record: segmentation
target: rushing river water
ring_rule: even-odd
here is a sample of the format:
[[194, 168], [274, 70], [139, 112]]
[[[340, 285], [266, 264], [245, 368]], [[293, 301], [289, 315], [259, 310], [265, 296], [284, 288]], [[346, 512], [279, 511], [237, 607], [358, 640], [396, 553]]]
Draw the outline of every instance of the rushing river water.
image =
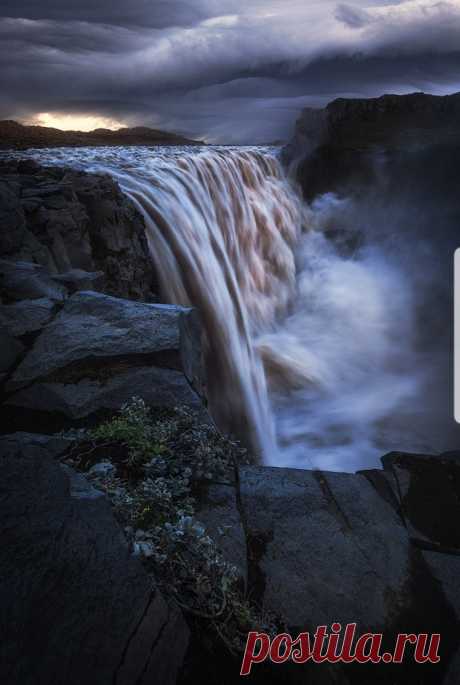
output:
[[348, 471], [379, 465], [379, 456], [390, 450], [437, 451], [450, 447], [443, 407], [437, 406], [436, 359], [428, 364], [417, 344], [417, 282], [404, 266], [399, 247], [379, 236], [374, 239], [352, 223], [348, 201], [327, 194], [308, 207], [285, 175], [276, 149], [268, 148], [90, 148], [41, 150], [28, 153], [43, 163], [62, 164], [113, 175], [144, 216], [153, 260], [160, 280], [163, 301], [199, 306], [206, 329], [206, 354], [210, 404], [217, 423], [240, 435], [250, 435], [267, 464]]

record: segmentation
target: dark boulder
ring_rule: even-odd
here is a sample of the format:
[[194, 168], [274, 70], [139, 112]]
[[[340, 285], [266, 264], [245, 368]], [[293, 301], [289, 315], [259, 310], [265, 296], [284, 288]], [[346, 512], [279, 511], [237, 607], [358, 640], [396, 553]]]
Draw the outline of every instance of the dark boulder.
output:
[[187, 406], [200, 412], [204, 411], [200, 400], [190, 387], [182, 372], [177, 370], [152, 366], [136, 366], [136, 359], [131, 360], [127, 357], [116, 360], [111, 366], [88, 369], [75, 370], [73, 380], [51, 381], [37, 381], [29, 387], [18, 391], [6, 400], [2, 410], [14, 420], [14, 427], [25, 428], [29, 420], [38, 429], [40, 422], [48, 427], [47, 430], [58, 429], [76, 422], [80, 425], [84, 419], [92, 421], [113, 414], [134, 397], [141, 397], [149, 407], [174, 407], [180, 405]]
[[56, 439], [18, 434], [2, 438], [0, 445], [1, 470], [0, 503], [2, 526], [2, 544], [9, 553], [2, 555], [0, 671], [2, 681], [11, 685], [91, 685], [149, 685], [153, 682], [174, 684], [188, 645], [188, 630], [179, 610], [166, 604], [139, 561], [133, 556], [104, 495], [89, 484], [83, 476], [53, 460], [65, 446]]
[[134, 356], [145, 366], [147, 362], [168, 368], [181, 369], [179, 350], [180, 344], [179, 319], [183, 308], [172, 305], [158, 305], [135, 302], [112, 297], [95, 292], [83, 291], [75, 294], [68, 299], [55, 319], [45, 328], [16, 372], [9, 385], [9, 389], [18, 389], [38, 380], [52, 377], [56, 380], [69, 380], [70, 376], [79, 377], [79, 367], [97, 367], [107, 371], [112, 359], [116, 363], [120, 358]]
[[[142, 398], [150, 406], [171, 407], [184, 404], [205, 414], [201, 399], [196, 395], [183, 372], [190, 353], [200, 349], [200, 328], [181, 327], [181, 318], [190, 314], [189, 309], [172, 305], [149, 304], [120, 299], [94, 292], [78, 292], [68, 298], [58, 311], [52, 309], [52, 317], [33, 340], [24, 357], [7, 381], [5, 387], [6, 395], [2, 410], [16, 429], [25, 429], [32, 425], [37, 430], [57, 430], [75, 421], [100, 418], [117, 410], [134, 396]], [[41, 299], [0, 306], [0, 317], [11, 312], [11, 308], [19, 308], [24, 315], [22, 323], [20, 318], [9, 319], [10, 330], [17, 335], [33, 328], [33, 315], [38, 326], [38, 313], [30, 308]], [[16, 361], [19, 353], [6, 359], [8, 369]]]

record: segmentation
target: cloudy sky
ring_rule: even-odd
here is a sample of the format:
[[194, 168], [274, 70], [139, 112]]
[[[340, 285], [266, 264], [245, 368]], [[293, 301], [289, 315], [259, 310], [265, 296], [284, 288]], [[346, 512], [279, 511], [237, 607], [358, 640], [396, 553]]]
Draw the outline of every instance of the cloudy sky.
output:
[[443, 94], [460, 90], [460, 0], [409, 0], [405, 1], [361, 0], [339, 3], [329, 0], [0, 0], [0, 118], [14, 118], [25, 122], [88, 129], [95, 127], [144, 124], [185, 133], [212, 142], [262, 142], [287, 138], [300, 109], [306, 105], [321, 106], [336, 97], [369, 97], [387, 92], [400, 93], [422, 91]]

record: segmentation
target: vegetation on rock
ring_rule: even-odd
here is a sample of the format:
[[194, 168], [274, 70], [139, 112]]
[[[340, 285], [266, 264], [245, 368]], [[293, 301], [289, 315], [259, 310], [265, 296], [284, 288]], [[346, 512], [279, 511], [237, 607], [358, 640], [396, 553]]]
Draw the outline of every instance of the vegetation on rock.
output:
[[236, 463], [249, 462], [246, 451], [220, 434], [214, 426], [200, 423], [195, 413], [185, 408], [152, 411], [140, 398], [133, 398], [116, 416], [94, 429], [77, 432], [77, 441], [65, 460], [86, 473], [94, 485], [106, 492], [132, 546], [133, 553], [140, 555], [165, 596], [174, 601], [194, 620], [204, 621], [235, 655], [244, 648], [248, 631], [253, 630], [275, 633], [278, 628], [273, 618], [254, 607], [246, 596], [238, 570], [224, 559], [219, 549], [195, 515], [200, 493], [207, 482], [234, 482]]

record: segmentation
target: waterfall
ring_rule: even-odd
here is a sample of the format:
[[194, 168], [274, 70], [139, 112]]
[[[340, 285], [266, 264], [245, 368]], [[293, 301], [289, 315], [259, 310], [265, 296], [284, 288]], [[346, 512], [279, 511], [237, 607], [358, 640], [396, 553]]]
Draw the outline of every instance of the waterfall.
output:
[[139, 174], [120, 172], [116, 174], [120, 185], [144, 216], [150, 248], [161, 286], [163, 301], [198, 306], [204, 324], [207, 390], [210, 409], [217, 423], [235, 436], [249, 440], [254, 448], [266, 457], [276, 452], [272, 416], [269, 405], [265, 374], [256, 342], [259, 335], [269, 330], [286, 312], [295, 287], [294, 247], [299, 237], [302, 219], [302, 204], [296, 193], [286, 180], [278, 159], [273, 155], [255, 151], [210, 150], [192, 155], [156, 154]]
[[420, 232], [412, 202], [390, 204], [385, 188], [368, 197], [348, 198], [325, 194], [308, 206], [284, 173], [275, 149], [254, 147], [148, 148], [118, 148], [41, 150], [30, 153], [41, 162], [76, 166], [87, 171], [110, 173], [144, 216], [148, 240], [164, 302], [196, 306], [201, 314], [205, 332], [204, 351], [209, 408], [218, 426], [250, 445], [266, 463], [277, 466], [353, 471], [379, 465], [379, 456], [393, 449], [423, 452], [443, 451], [458, 443], [448, 406], [448, 339], [440, 337], [434, 344], [423, 323], [446, 309], [446, 284], [433, 257], [431, 231]]

